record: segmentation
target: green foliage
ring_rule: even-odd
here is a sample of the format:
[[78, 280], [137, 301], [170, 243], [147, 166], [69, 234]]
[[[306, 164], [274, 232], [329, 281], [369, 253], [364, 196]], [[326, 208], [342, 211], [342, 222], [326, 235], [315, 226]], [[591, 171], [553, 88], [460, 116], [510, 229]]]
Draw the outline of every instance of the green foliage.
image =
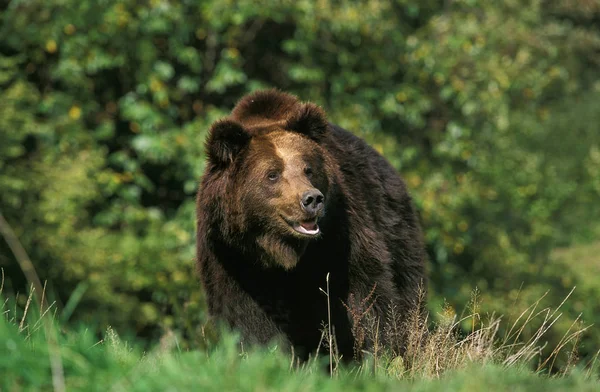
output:
[[[511, 315], [515, 303], [529, 303], [551, 288], [548, 301], [555, 306], [572, 287], [583, 282], [578, 263], [558, 263], [549, 256], [553, 248], [593, 238], [593, 224], [600, 216], [600, 113], [596, 107], [600, 96], [600, 1], [579, 3], [565, 0], [456, 1], [265, 1], [229, 1], [109, 0], [105, 1], [35, 0], [10, 3], [0, 7], [0, 209], [24, 244], [51, 296], [74, 323], [83, 321], [99, 332], [107, 326], [151, 340], [173, 330], [184, 347], [202, 345], [203, 302], [194, 272], [194, 194], [204, 166], [203, 143], [209, 124], [227, 113], [241, 95], [260, 87], [275, 86], [322, 104], [333, 121], [358, 133], [389, 159], [405, 177], [421, 213], [430, 255], [431, 301], [434, 307], [445, 301], [459, 311], [468, 303], [473, 286], [479, 287], [487, 305], [481, 310]], [[552, 339], [556, 343], [581, 311], [585, 320], [599, 322], [590, 294], [598, 291], [597, 283], [586, 282], [567, 305], [561, 328]], [[7, 275], [5, 292], [24, 292], [26, 284], [5, 244], [0, 240], [0, 263]], [[589, 332], [581, 356], [590, 356], [600, 347], [600, 334]]]

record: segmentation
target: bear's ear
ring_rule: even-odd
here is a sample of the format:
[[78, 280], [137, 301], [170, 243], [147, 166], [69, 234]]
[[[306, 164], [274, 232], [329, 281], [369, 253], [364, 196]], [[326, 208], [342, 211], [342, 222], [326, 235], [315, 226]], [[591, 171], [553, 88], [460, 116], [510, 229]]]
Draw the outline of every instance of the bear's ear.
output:
[[316, 105], [312, 103], [306, 103], [301, 105], [295, 114], [291, 116], [286, 125], [286, 129], [305, 135], [317, 142], [321, 140], [326, 134], [328, 127], [328, 123], [324, 111]]
[[226, 119], [215, 122], [211, 128], [205, 146], [210, 162], [218, 166], [227, 166], [232, 163], [239, 152], [247, 146], [251, 138], [251, 136], [239, 123]]

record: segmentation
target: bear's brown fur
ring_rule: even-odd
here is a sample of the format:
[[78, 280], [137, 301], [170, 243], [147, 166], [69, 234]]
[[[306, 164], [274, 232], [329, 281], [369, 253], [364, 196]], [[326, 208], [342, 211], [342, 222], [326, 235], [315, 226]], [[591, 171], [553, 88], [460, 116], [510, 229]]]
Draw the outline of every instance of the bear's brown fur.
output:
[[[197, 198], [197, 252], [199, 270], [210, 314], [240, 331], [244, 342], [264, 344], [275, 338], [283, 338], [305, 359], [320, 343], [323, 327], [328, 322], [327, 299], [319, 289], [326, 289], [326, 275], [330, 274], [329, 289], [332, 324], [338, 351], [346, 360], [373, 342], [358, 335], [357, 316], [348, 313], [350, 304], [360, 304], [381, 321], [380, 337], [382, 343], [402, 347], [403, 342], [387, 342], [384, 325], [392, 313], [403, 318], [412, 310], [418, 310], [419, 291], [425, 280], [425, 253], [417, 217], [404, 183], [386, 160], [359, 138], [337, 126], [328, 123], [324, 112], [313, 103], [302, 103], [294, 96], [274, 90], [256, 92], [241, 99], [229, 117], [213, 124], [206, 142], [208, 161]], [[396, 332], [392, 339], [403, 339]]]

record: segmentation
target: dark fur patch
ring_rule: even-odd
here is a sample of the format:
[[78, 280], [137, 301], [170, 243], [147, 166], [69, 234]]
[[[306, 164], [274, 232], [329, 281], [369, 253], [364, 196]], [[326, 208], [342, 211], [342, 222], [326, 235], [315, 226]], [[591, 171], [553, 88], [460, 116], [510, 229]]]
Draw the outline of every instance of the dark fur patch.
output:
[[232, 163], [236, 156], [249, 142], [251, 138], [250, 134], [239, 123], [229, 120], [222, 120], [217, 122], [212, 126], [205, 146], [210, 162], [217, 166], [226, 166]]

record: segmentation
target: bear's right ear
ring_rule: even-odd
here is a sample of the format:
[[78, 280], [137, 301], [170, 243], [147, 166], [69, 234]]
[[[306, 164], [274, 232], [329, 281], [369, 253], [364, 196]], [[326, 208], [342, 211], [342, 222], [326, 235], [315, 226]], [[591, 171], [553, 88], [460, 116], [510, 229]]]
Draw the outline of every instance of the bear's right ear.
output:
[[251, 138], [250, 134], [238, 123], [231, 120], [226, 119], [215, 122], [211, 128], [205, 146], [210, 162], [218, 166], [227, 166], [232, 163], [239, 152], [247, 146]]
[[291, 117], [287, 122], [286, 127], [287, 129], [307, 136], [317, 142], [318, 142], [327, 134], [328, 125], [325, 113], [320, 107], [312, 103], [306, 103], [299, 106], [298, 110]]

